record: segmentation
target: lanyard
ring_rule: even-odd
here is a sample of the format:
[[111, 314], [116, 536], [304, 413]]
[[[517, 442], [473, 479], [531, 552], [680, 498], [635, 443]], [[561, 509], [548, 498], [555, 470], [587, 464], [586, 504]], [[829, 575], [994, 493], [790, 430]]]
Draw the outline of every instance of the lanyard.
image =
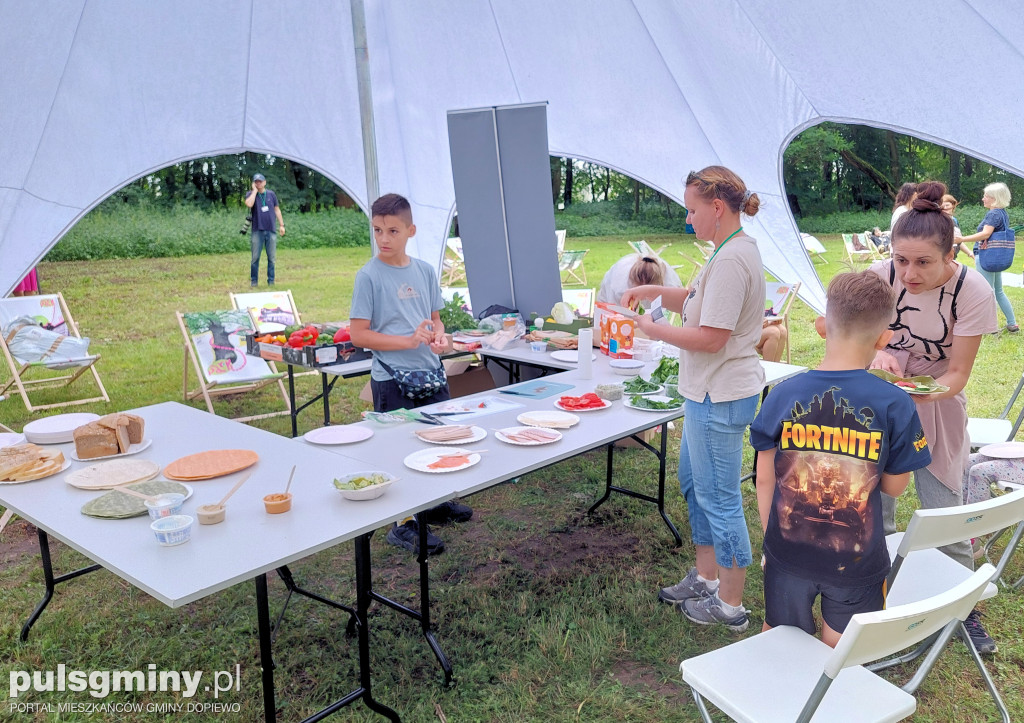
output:
[[257, 193], [257, 200], [260, 204], [261, 210], [266, 204], [266, 193], [265, 191], [261, 193]]
[[741, 225], [739, 228], [727, 237], [723, 241], [715, 250], [711, 257], [708, 261], [709, 266], [711, 262], [715, 257], [720, 249], [725, 246], [728, 241], [738, 234], [744, 229]]

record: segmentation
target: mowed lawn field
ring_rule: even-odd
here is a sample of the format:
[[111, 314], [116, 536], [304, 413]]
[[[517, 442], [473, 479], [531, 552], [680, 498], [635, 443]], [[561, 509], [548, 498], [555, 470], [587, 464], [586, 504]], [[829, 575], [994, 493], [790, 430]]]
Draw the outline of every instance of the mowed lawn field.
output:
[[[458, 684], [448, 689], [414, 622], [377, 604], [370, 612], [374, 695], [410, 721], [478, 721], [694, 721], [700, 718], [677, 669], [682, 659], [732, 642], [733, 634], [694, 626], [655, 598], [658, 587], [676, 582], [693, 562], [692, 546], [676, 547], [651, 505], [616, 496], [588, 518], [585, 513], [603, 487], [605, 452], [599, 449], [472, 496], [473, 521], [437, 529], [448, 549], [431, 561], [434, 624], [440, 641], [453, 663]], [[245, 583], [174, 611], [104, 570], [62, 585], [25, 644], [18, 640], [20, 627], [44, 592], [34, 530], [17, 518], [0, 536], [0, 671], [6, 681], [12, 671], [141, 670], [241, 671], [240, 687], [218, 698], [202, 691], [191, 701], [174, 692], [114, 693], [102, 700], [84, 693], [32, 692], [0, 703], [0, 721], [96, 721], [263, 720], [253, 586]], [[248, 291], [248, 253], [215, 256], [41, 264], [39, 271], [44, 292], [61, 291], [95, 352], [112, 402], [75, 408], [102, 413], [182, 398], [183, 340], [173, 312], [229, 309], [229, 293]], [[311, 714], [357, 685], [355, 640], [345, 636], [347, 615], [301, 599], [292, 601], [274, 647], [280, 720], [295, 720]], [[369, 249], [295, 250], [279, 249], [277, 289], [291, 289], [305, 322], [347, 319], [355, 273], [368, 257]], [[998, 716], [962, 644], [954, 642], [919, 692], [918, 721], [997, 721]], [[1005, 592], [983, 605], [985, 623], [1001, 649], [986, 661], [1015, 719], [1024, 718], [1024, 592]], [[1004, 333], [984, 339], [968, 392], [971, 416], [997, 416], [1024, 370], [1024, 337]], [[299, 584], [344, 602], [354, 603], [352, 546], [342, 545], [291, 565]], [[415, 605], [418, 594], [416, 565], [411, 554], [385, 544], [383, 530], [372, 538], [376, 587], [396, 599]], [[589, 248], [584, 267], [593, 287], [635, 236], [569, 239], [568, 248]], [[792, 363], [815, 366], [824, 345], [810, 327], [816, 313], [798, 300], [792, 310]], [[653, 494], [658, 470], [655, 458], [643, 450], [615, 451], [616, 474]], [[368, 405], [357, 398], [365, 380], [339, 380], [332, 395], [332, 422], [354, 422]], [[695, 253], [692, 236], [647, 236], [687, 280]], [[266, 390], [215, 403], [225, 417], [281, 409], [280, 397]], [[763, 621], [762, 579], [757, 567], [750, 569], [745, 602], [752, 612], [751, 636]], [[47, 413], [29, 414], [16, 394], [0, 402], [0, 421], [15, 429]], [[139, 703], [141, 713], [57, 713], [58, 704]], [[824, 283], [843, 268], [840, 237], [823, 236], [829, 262], [815, 265]], [[159, 713], [161, 705], [216, 702], [236, 706], [237, 712]], [[57, 571], [69, 571], [88, 561], [56, 540], [51, 542]], [[753, 485], [743, 485], [752, 542], [759, 549], [761, 536]], [[667, 510], [687, 539], [686, 507], [671, 482]], [[335, 715], [336, 720], [374, 720], [378, 718], [359, 703]], [[253, 423], [276, 434], [289, 434], [287, 416]], [[271, 575], [271, 606], [275, 616], [285, 598], [284, 585]], [[300, 417], [300, 433], [319, 425], [316, 405]], [[910, 491], [900, 504], [900, 519], [905, 524], [917, 501]], [[11, 709], [11, 703], [52, 704], [53, 712]], [[300, 397], [318, 388], [317, 377], [298, 379]], [[673, 470], [679, 446], [678, 424], [668, 439]], [[1007, 291], [1019, 313], [1024, 313], [1024, 291]], [[902, 683], [912, 671], [896, 668], [884, 675]], [[1024, 573], [1023, 552], [1010, 568], [1015, 578]]]

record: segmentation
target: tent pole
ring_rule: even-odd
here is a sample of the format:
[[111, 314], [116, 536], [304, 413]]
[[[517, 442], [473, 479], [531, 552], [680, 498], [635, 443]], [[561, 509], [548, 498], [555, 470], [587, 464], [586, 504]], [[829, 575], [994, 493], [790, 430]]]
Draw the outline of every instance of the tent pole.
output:
[[[364, 4], [363, 0], [350, 0], [351, 13], [360, 114], [366, 185], [367, 202], [368, 208], [380, 196], [374, 124], [373, 103], [369, 63]], [[372, 218], [370, 234], [373, 255], [377, 252], [372, 231]]]

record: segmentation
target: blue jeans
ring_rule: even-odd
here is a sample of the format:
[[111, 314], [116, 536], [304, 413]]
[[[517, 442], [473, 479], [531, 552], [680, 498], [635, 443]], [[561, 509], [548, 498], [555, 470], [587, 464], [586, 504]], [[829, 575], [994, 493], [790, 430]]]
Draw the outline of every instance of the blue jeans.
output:
[[713, 403], [707, 394], [703, 402], [685, 401], [678, 476], [682, 493], [687, 502], [692, 541], [699, 546], [713, 546], [718, 566], [726, 568], [749, 566], [753, 559], [744, 513], [740, 483], [744, 432], [754, 419], [759, 395], [730, 402]]
[[1012, 326], [1016, 325], [1015, 315], [1011, 303], [1003, 289], [1001, 276], [1003, 272], [990, 272], [983, 269], [980, 264], [976, 264], [976, 269], [986, 280], [994, 290], [996, 300], [1001, 310], [1006, 318], [1007, 325]]
[[273, 231], [259, 230], [252, 230], [251, 235], [251, 262], [250, 277], [251, 283], [255, 285], [258, 281], [261, 250], [266, 249], [267, 263], [267, 278], [268, 284], [274, 284], [275, 277], [276, 247], [277, 235]]

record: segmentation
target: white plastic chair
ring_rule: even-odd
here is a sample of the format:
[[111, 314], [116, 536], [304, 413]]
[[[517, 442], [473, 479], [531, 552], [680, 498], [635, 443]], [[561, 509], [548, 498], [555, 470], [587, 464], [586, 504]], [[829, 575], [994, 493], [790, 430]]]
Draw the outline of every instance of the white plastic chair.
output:
[[[1024, 534], [1024, 520], [1017, 525], [1010, 538], [999, 561], [996, 581], [1011, 590], [1015, 590], [1024, 585], [1024, 575], [1015, 581], [1010, 581], [1004, 577], [1004, 571], [1010, 559], [1017, 549]], [[992, 535], [985, 544], [983, 549], [986, 561], [992, 563], [991, 555], [995, 546], [1002, 535], [1009, 531], [1011, 527], [1006, 527]], [[1024, 485], [1016, 484], [1004, 481], [997, 481], [995, 485], [1004, 491], [1010, 492], [1024, 490]]]
[[[887, 582], [887, 605], [899, 605], [914, 603], [971, 577], [971, 571], [939, 550], [942, 546], [985, 535], [1019, 524], [1024, 518], [1024, 490], [981, 502], [955, 507], [932, 509], [918, 509], [913, 515], [906, 532], [887, 535], [886, 541], [893, 563]], [[971, 642], [966, 629], [962, 623], [945, 631], [937, 638], [904, 655], [868, 666], [875, 671], [911, 661], [927, 652], [927, 657], [913, 677], [902, 689], [914, 693], [930, 671], [941, 652], [954, 634], [960, 634], [1004, 720], [1009, 723], [1009, 714], [987, 669]], [[1012, 550], [1007, 550], [1000, 562], [993, 570], [992, 581], [1000, 576]], [[996, 595], [999, 589], [991, 582], [982, 590], [981, 599], [987, 599]]]
[[1008, 418], [1024, 386], [1024, 375], [1023, 373], [999, 418], [976, 418], [972, 417], [968, 419], [967, 431], [972, 450], [990, 444], [1013, 440], [1024, 421], [1024, 404], [1013, 423]]
[[881, 611], [854, 615], [835, 649], [796, 627], [781, 626], [680, 663], [683, 680], [690, 686], [704, 721], [712, 721], [703, 699], [707, 699], [734, 720], [754, 723], [815, 721], [833, 723], [844, 722], [899, 721], [915, 713], [916, 698], [864, 668], [862, 664], [914, 644], [968, 617], [995, 569], [986, 564], [967, 580], [929, 599]]

